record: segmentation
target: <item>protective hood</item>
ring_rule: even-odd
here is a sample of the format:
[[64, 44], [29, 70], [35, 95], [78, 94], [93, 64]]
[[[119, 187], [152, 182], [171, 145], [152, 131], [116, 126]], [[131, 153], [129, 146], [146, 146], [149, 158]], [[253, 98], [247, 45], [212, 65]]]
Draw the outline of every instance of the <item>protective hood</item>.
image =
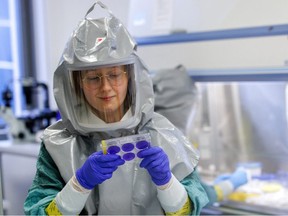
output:
[[[60, 111], [62, 119], [49, 127], [44, 131], [42, 140], [46, 148], [56, 165], [64, 181], [68, 182], [78, 169], [92, 153], [103, 150], [101, 146], [103, 140], [112, 139], [124, 139], [131, 135], [139, 135], [148, 134], [151, 139], [151, 145], [162, 147], [168, 157], [171, 170], [174, 176], [180, 181], [192, 173], [198, 162], [199, 155], [185, 136], [174, 125], [161, 115], [154, 112], [154, 95], [152, 81], [145, 66], [135, 52], [135, 43], [122, 24], [108, 10], [109, 16], [101, 19], [85, 19], [81, 21], [69, 40], [65, 49], [60, 63], [54, 75], [54, 95]], [[93, 189], [84, 207], [88, 215], [159, 215], [164, 213], [157, 197], [157, 188], [153, 183], [147, 170], [139, 167], [140, 159], [135, 158], [121, 166], [113, 173], [113, 177]], [[117, 116], [118, 106], [121, 113], [121, 119], [109, 121], [102, 114], [108, 110], [115, 115], [109, 115], [113, 117]], [[189, 196], [197, 196], [198, 192], [192, 192]], [[94, 9], [94, 4], [86, 15]], [[102, 90], [106, 95], [98, 95]], [[106, 8], [101, 3], [97, 2], [101, 7]], [[108, 109], [102, 109], [106, 104]], [[118, 100], [114, 100], [118, 94]], [[195, 210], [199, 206], [194, 206]]]
[[[60, 112], [63, 123], [68, 130], [72, 133], [87, 135], [96, 132], [116, 131], [124, 128], [130, 130], [142, 125], [146, 123], [151, 117], [153, 113], [154, 101], [152, 83], [146, 68], [140, 59], [136, 54], [136, 44], [120, 20], [115, 17], [101, 2], [96, 2], [88, 11], [84, 19], [79, 24], [69, 39], [67, 43], [59, 64], [54, 74], [54, 96]], [[119, 65], [128, 65], [132, 68], [129, 72], [129, 87], [131, 102], [129, 109], [129, 115], [125, 113], [125, 118], [118, 122], [110, 123], [103, 123], [99, 124], [99, 121], [90, 121], [91, 118], [85, 117], [88, 121], [84, 121], [82, 116], [87, 110], [83, 110], [83, 101], [76, 100], [75, 82], [73, 83], [74, 72], [98, 68], [118, 66]], [[99, 5], [108, 12], [109, 16], [98, 19], [91, 19], [86, 16], [94, 9], [95, 5]]]

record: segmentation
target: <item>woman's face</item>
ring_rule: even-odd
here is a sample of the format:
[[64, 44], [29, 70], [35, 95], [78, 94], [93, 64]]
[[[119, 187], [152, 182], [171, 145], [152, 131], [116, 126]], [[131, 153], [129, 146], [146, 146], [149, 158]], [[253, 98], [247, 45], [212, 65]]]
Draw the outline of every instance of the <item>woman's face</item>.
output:
[[81, 85], [86, 99], [92, 109], [92, 112], [104, 121], [108, 123], [120, 121], [125, 113], [124, 106], [124, 101], [126, 97], [128, 85], [128, 74], [125, 70], [125, 66], [124, 65], [120, 66], [116, 66], [112, 67], [101, 68], [90, 70], [82, 71], [82, 80]]

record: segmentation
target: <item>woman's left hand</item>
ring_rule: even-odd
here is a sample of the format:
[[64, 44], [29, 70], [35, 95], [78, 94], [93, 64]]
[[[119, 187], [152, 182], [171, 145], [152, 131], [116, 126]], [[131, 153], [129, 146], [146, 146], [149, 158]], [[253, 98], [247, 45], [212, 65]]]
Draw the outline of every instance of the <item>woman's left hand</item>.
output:
[[155, 146], [141, 151], [137, 154], [138, 157], [143, 159], [140, 164], [140, 167], [145, 168], [146, 168], [150, 175], [154, 183], [159, 186], [164, 185], [170, 181], [171, 177], [171, 171], [169, 165], [169, 160], [167, 155], [163, 150], [162, 148], [158, 147]]

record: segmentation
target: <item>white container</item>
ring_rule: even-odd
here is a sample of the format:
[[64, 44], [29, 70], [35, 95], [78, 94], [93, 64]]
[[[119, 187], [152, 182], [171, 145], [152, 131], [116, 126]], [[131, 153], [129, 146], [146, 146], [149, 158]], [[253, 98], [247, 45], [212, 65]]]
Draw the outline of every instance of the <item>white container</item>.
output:
[[256, 177], [261, 176], [262, 172], [262, 164], [259, 162], [248, 162], [246, 163], [239, 163], [237, 164], [237, 168], [238, 168], [242, 167], [241, 168], [245, 169], [245, 170], [250, 177]]

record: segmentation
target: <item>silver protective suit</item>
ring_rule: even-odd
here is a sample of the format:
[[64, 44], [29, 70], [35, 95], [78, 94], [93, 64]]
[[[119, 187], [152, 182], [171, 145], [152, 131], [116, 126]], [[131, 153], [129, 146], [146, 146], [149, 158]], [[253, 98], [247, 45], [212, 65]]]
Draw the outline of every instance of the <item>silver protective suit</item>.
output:
[[[151, 133], [151, 145], [161, 146], [168, 155], [172, 172], [179, 181], [183, 179], [193, 171], [198, 162], [198, 153], [178, 129], [173, 126], [166, 118], [154, 112], [154, 98], [151, 78], [149, 77], [147, 69], [135, 53], [136, 44], [120, 21], [110, 13], [109, 16], [99, 19], [88, 19], [87, 14], [96, 6], [94, 5], [86, 15], [84, 20], [80, 22], [78, 26], [68, 41], [59, 65], [54, 74], [54, 95], [61, 114], [62, 119], [45, 130], [43, 140], [46, 148], [55, 162], [65, 182], [68, 182], [75, 172], [93, 152], [101, 150], [100, 146], [101, 140], [136, 134]], [[135, 100], [132, 104], [132, 116], [118, 123], [102, 124], [81, 122], [77, 108], [78, 104], [73, 93], [73, 86], [69, 77], [70, 71], [86, 68], [93, 68], [117, 65], [134, 64], [134, 76], [131, 84]], [[139, 166], [139, 159], [121, 166], [113, 173], [113, 177], [94, 188], [88, 199], [85, 208], [88, 214], [125, 214], [164, 214], [156, 195], [157, 191], [147, 171]], [[99, 6], [106, 7], [98, 2]], [[100, 42], [96, 38], [101, 38]]]
[[163, 69], [156, 72], [152, 77], [154, 93], [155, 93], [155, 106], [154, 111], [164, 116], [168, 119], [178, 128], [185, 134], [188, 135], [187, 126], [188, 123], [194, 122], [195, 114], [197, 107], [198, 109], [199, 94], [196, 86], [193, 80], [190, 78], [186, 69], [183, 65], [178, 65], [177, 67], [169, 69]]

